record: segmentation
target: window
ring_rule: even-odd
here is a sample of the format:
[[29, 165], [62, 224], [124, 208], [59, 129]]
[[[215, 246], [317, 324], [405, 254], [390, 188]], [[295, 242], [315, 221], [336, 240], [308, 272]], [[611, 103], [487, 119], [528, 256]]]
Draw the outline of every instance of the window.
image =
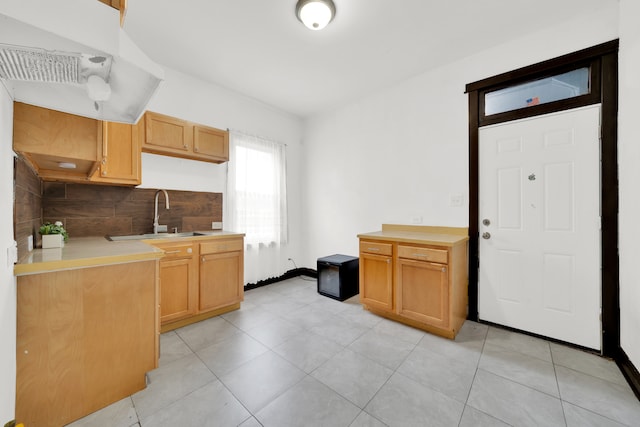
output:
[[228, 165], [227, 191], [225, 205], [225, 228], [245, 233], [245, 243], [252, 246], [264, 245], [268, 246], [279, 245], [287, 242], [287, 214], [285, 145], [254, 136], [231, 130], [230, 137], [230, 159]]
[[590, 67], [584, 67], [545, 78], [507, 87], [503, 89], [485, 93], [485, 109], [484, 114], [487, 116], [514, 110], [576, 97], [590, 93]]

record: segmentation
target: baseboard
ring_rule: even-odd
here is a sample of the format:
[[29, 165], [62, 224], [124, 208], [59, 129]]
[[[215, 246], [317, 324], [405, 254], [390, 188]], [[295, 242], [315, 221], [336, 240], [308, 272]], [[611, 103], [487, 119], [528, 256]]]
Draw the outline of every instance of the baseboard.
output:
[[317, 278], [317, 271], [313, 269], [305, 268], [297, 268], [290, 270], [278, 277], [275, 277], [259, 281], [255, 283], [250, 283], [245, 285], [244, 290], [249, 290], [254, 289], [274, 283], [285, 280], [300, 276], [306, 276], [314, 278]]
[[637, 398], [640, 400], [640, 374], [636, 368], [630, 360], [622, 348], [620, 348], [616, 357], [615, 356], [615, 361], [631, 387]]

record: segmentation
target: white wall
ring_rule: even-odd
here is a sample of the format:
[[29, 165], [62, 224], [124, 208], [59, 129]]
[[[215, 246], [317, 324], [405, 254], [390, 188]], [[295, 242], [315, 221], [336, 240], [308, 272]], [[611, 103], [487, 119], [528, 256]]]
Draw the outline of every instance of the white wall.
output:
[[637, 265], [640, 258], [640, 201], [638, 185], [640, 181], [640, 169], [638, 165], [640, 158], [640, 130], [637, 125], [640, 114], [640, 107], [637, 101], [640, 97], [640, 27], [637, 22], [640, 17], [640, 3], [636, 0], [620, 0], [619, 113], [619, 143], [618, 148], [620, 201], [619, 220], [620, 288], [621, 346], [636, 368], [640, 370], [640, 276]]
[[[301, 179], [301, 147], [302, 123], [299, 118], [240, 94], [170, 69], [165, 69], [165, 80], [149, 106], [148, 110], [223, 129], [233, 129], [256, 135], [287, 144], [287, 176], [289, 232], [290, 240], [282, 249], [261, 251], [260, 255], [245, 253], [245, 282], [251, 282], [266, 279], [263, 265], [275, 266], [275, 277], [294, 267], [288, 258], [298, 259], [302, 250]], [[225, 193], [227, 166], [143, 153], [141, 187]]]
[[[429, 225], [468, 226], [468, 100], [464, 92], [465, 84], [617, 38], [618, 9], [616, 4], [594, 13], [507, 43], [415, 77], [338, 110], [314, 117], [306, 122], [304, 139], [307, 176], [305, 191], [306, 244], [309, 249], [305, 259], [306, 265], [313, 266], [318, 257], [339, 253], [358, 256], [357, 233], [379, 230], [382, 223], [412, 223], [415, 217]], [[451, 206], [450, 195], [464, 195], [463, 207]]]
[[13, 245], [13, 157], [12, 144], [13, 122], [13, 100], [1, 82], [0, 85], [0, 216], [3, 225], [0, 229], [0, 370], [0, 426], [14, 419], [15, 401], [16, 349], [16, 280], [13, 274], [13, 264], [9, 265], [7, 257], [7, 248]]

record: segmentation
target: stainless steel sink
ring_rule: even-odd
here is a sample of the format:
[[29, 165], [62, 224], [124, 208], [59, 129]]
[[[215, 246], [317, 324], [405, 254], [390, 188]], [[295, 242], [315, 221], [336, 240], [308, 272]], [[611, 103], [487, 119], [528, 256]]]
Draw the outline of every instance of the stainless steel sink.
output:
[[207, 234], [195, 232], [184, 232], [182, 233], [153, 233], [132, 235], [114, 236], [106, 236], [107, 239], [112, 241], [133, 240], [156, 239], [176, 238], [183, 237], [188, 237], [205, 235]]

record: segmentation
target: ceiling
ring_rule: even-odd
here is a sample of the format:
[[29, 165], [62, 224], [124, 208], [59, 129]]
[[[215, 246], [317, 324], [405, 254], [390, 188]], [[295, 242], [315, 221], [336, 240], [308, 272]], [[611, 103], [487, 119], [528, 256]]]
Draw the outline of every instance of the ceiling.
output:
[[334, 0], [337, 11], [334, 21], [321, 31], [311, 31], [298, 22], [294, 12], [297, 0], [129, 0], [124, 29], [147, 55], [160, 64], [236, 91], [300, 117], [305, 117], [328, 110], [446, 63], [577, 16], [593, 12], [619, 0]]

